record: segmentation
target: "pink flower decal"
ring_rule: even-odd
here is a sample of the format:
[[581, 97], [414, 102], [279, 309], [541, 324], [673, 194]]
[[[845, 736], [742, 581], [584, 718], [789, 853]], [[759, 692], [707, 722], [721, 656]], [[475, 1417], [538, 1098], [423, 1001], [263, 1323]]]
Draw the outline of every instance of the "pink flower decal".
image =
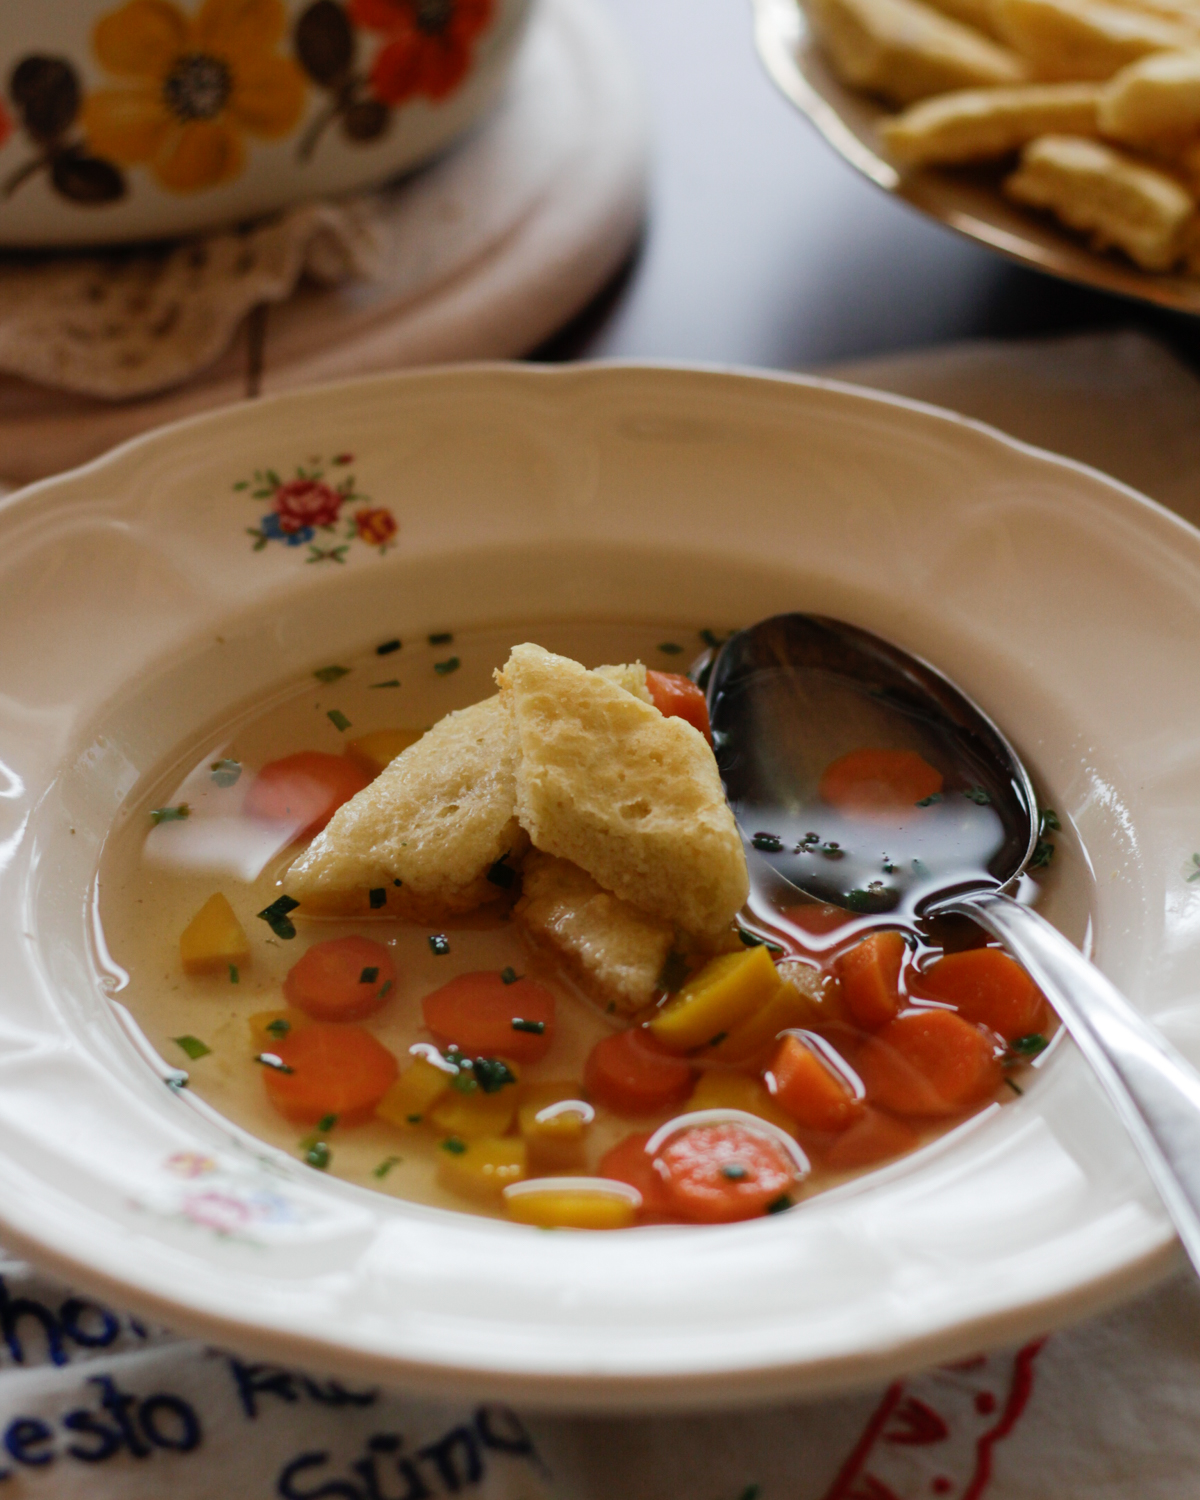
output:
[[168, 1157], [165, 1164], [168, 1170], [179, 1176], [187, 1178], [195, 1178], [213, 1173], [217, 1170], [217, 1163], [212, 1157], [196, 1152], [179, 1152]]
[[307, 548], [306, 562], [344, 564], [354, 545], [364, 543], [384, 555], [392, 546], [400, 527], [391, 509], [373, 504], [370, 496], [359, 491], [353, 472], [338, 476], [332, 471], [346, 468], [354, 462], [354, 454], [343, 450], [327, 461], [316, 455], [295, 468], [294, 477], [286, 479], [273, 467], [254, 470], [252, 478], [236, 480], [232, 489], [270, 507], [255, 526], [246, 527], [255, 551], [265, 551], [273, 541], [299, 551]]
[[281, 484], [274, 494], [274, 509], [279, 518], [280, 529], [285, 533], [295, 533], [307, 527], [328, 526], [337, 521], [344, 497], [324, 482], [309, 478], [297, 478]]
[[254, 1217], [252, 1209], [242, 1201], [228, 1194], [215, 1191], [189, 1194], [183, 1202], [183, 1212], [193, 1222], [222, 1234], [232, 1234], [245, 1227]]

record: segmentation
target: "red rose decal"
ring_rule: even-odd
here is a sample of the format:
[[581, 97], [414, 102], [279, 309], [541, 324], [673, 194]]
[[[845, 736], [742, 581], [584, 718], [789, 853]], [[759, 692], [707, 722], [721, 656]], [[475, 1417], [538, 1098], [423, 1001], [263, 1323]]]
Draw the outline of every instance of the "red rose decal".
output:
[[274, 495], [274, 508], [279, 517], [280, 529], [286, 533], [294, 533], [307, 527], [328, 526], [337, 520], [344, 498], [328, 485], [318, 480], [298, 478], [279, 485]]
[[356, 512], [354, 518], [359, 538], [372, 545], [385, 546], [395, 537], [398, 531], [398, 525], [390, 511], [385, 508], [371, 508]]
[[492, 20], [494, 0], [350, 0], [349, 10], [352, 20], [363, 28], [382, 33], [385, 39], [371, 67], [370, 82], [377, 99], [395, 105], [418, 93], [438, 101], [456, 88], [469, 69], [474, 39]]

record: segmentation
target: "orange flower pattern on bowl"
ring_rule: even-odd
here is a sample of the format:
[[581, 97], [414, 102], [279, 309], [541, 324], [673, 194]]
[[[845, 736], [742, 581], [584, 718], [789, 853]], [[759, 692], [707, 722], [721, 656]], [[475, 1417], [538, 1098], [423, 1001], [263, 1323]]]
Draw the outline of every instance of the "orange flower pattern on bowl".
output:
[[384, 39], [370, 70], [371, 91], [384, 103], [395, 105], [419, 94], [434, 100], [443, 99], [457, 87], [469, 69], [475, 38], [491, 21], [494, 0], [350, 0], [349, 12], [356, 25], [382, 34]]

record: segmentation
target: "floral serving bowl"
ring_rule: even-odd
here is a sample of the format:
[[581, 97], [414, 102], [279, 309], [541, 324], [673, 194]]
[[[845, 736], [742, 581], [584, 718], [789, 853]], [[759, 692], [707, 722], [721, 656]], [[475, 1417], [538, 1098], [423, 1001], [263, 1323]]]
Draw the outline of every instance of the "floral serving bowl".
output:
[[[386, 644], [389, 678], [421, 671], [427, 632], [493, 630], [533, 640], [560, 624], [730, 626], [793, 608], [848, 618], [937, 663], [1010, 733], [1064, 827], [1043, 908], [1192, 1057], [1200, 1056], [1200, 659], [1200, 533], [1121, 485], [945, 412], [817, 380], [680, 369], [467, 367], [383, 376], [244, 404], [159, 431], [0, 503], [0, 1242], [117, 1302], [228, 1347], [399, 1385], [580, 1408], [720, 1405], [832, 1390], [1029, 1337], [1144, 1287], [1174, 1264], [1170, 1224], [1119, 1124], [1075, 1049], [1057, 1046], [1020, 1095], [888, 1167], [763, 1219], [725, 1226], [550, 1234], [340, 1182], [232, 1124], [199, 1096], [201, 1059], [188, 1077], [133, 1023], [120, 943], [108, 947], [96, 871], [112, 833], [200, 733], [350, 653]], [[492, 660], [464, 651], [460, 671], [428, 677], [448, 708], [487, 693]]]
[[517, 47], [532, 0], [111, 0], [46, 0], [31, 6], [9, 0], [0, 34], [0, 246], [65, 246], [172, 236], [277, 210], [295, 200], [362, 188], [422, 162], [468, 128], [495, 98]]

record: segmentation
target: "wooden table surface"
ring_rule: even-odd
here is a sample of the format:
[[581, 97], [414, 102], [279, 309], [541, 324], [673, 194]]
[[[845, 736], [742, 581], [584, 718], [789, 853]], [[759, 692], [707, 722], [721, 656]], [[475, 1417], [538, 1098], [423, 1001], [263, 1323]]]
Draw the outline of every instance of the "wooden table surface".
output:
[[624, 357], [681, 358], [794, 369], [963, 338], [1016, 336], [1127, 323], [1156, 332], [1195, 363], [1200, 355], [1200, 323], [1029, 272], [933, 223], [864, 181], [841, 161], [768, 79], [754, 51], [749, 0], [598, 0], [612, 12], [642, 69], [649, 99], [654, 148], [650, 217], [641, 249], [621, 280], [538, 355], [550, 359]]

